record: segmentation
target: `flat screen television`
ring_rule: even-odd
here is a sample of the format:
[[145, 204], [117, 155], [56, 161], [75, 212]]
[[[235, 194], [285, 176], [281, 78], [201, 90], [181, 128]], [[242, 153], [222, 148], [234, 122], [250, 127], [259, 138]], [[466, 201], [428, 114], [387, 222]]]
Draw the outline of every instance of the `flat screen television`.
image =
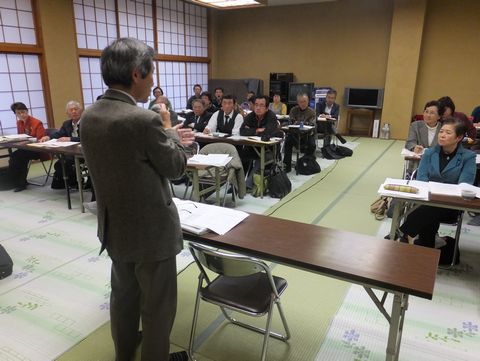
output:
[[381, 109], [383, 105], [383, 89], [361, 88], [350, 88], [346, 87], [345, 90], [345, 105], [349, 107], [355, 107], [368, 108]]
[[297, 95], [300, 93], [304, 93], [308, 94], [309, 98], [311, 98], [314, 87], [314, 83], [307, 83], [291, 82], [290, 84], [289, 82], [288, 101], [290, 103], [296, 103], [297, 101]]

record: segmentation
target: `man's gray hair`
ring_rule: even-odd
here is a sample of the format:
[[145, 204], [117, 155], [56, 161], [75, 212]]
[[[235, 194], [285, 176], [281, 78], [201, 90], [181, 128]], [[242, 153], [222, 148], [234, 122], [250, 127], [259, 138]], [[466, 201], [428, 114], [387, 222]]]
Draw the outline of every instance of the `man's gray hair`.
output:
[[297, 96], [297, 100], [301, 98], [306, 97], [309, 99], [310, 99], [309, 95], [306, 93], [298, 93]]
[[101, 71], [103, 80], [107, 86], [120, 85], [130, 87], [132, 83], [132, 72], [137, 68], [140, 72], [143, 79], [152, 71], [154, 54], [154, 49], [139, 40], [131, 38], [119, 38], [113, 42], [102, 51], [101, 60]]
[[74, 106], [80, 109], [84, 109], [83, 108], [79, 102], [74, 100], [71, 100], [67, 102], [66, 107], [66, 111], [68, 111], [68, 109], [70, 106]]

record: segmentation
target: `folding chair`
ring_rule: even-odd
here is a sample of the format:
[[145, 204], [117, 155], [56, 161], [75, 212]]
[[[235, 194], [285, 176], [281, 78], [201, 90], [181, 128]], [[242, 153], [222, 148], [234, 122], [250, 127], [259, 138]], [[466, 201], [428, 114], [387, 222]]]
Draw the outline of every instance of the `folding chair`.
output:
[[[226, 319], [236, 325], [264, 334], [261, 357], [262, 361], [266, 359], [269, 336], [276, 338], [282, 341], [287, 341], [290, 337], [290, 333], [283, 310], [280, 303], [280, 297], [287, 286], [287, 280], [272, 275], [270, 269], [266, 263], [253, 257], [219, 251], [202, 245], [190, 242], [189, 248], [200, 270], [200, 272], [189, 344], [189, 357], [194, 361], [194, 339], [199, 310], [200, 300], [219, 306]], [[265, 329], [241, 322], [233, 318], [227, 313], [226, 309], [257, 317], [268, 315]], [[274, 305], [277, 306], [285, 331], [285, 335], [271, 331], [271, 323]], [[215, 272], [218, 276], [211, 281], [205, 270]]]
[[[232, 199], [234, 206], [236, 199], [236, 192], [235, 187], [231, 185], [230, 178], [234, 176], [235, 170], [229, 163], [224, 167], [213, 167], [198, 171], [199, 175], [199, 186], [206, 187], [200, 192], [203, 199], [207, 198], [211, 193], [211, 191], [217, 191], [217, 182], [215, 172], [219, 172], [219, 187], [224, 186], [224, 191], [222, 205], [225, 206], [227, 193], [230, 188], [232, 189]], [[227, 154], [233, 157], [239, 157], [236, 149], [233, 145], [226, 143], [213, 143], [205, 145], [200, 151], [199, 154]], [[192, 199], [193, 191], [193, 186], [190, 196]], [[187, 186], [186, 192], [188, 189], [188, 184]]]

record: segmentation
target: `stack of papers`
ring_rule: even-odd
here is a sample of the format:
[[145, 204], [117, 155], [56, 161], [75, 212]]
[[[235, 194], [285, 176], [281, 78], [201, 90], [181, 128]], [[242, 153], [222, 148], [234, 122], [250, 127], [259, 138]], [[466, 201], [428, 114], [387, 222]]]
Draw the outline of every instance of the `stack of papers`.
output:
[[[260, 136], [248, 136], [246, 137], [248, 140], [252, 140], [256, 142], [261, 143], [270, 144], [280, 140], [282, 140], [282, 138], [276, 137], [271, 137], [269, 141], [262, 141]], [[243, 137], [239, 139], [244, 139], [245, 137]]]
[[285, 119], [289, 119], [289, 115], [280, 115], [278, 114], [276, 115], [277, 119], [281, 120]]
[[[425, 182], [413, 180], [409, 181], [402, 179], [397, 179], [387, 178], [383, 184], [379, 186], [378, 193], [381, 195], [402, 198], [416, 199], [429, 200], [428, 193], [440, 195], [455, 196], [461, 197], [462, 193], [462, 190], [470, 190], [475, 192], [477, 198], [480, 198], [480, 188], [466, 183], [455, 184], [451, 184], [435, 182]], [[415, 194], [411, 193], [387, 190], [383, 189], [385, 184], [402, 185], [406, 185], [418, 188], [419, 192]]]
[[195, 154], [195, 155], [188, 159], [187, 164], [206, 165], [215, 166], [219, 167], [226, 166], [233, 158], [227, 154], [207, 154], [209, 155], [201, 154]]
[[454, 184], [450, 184], [434, 182], [429, 182], [430, 193], [435, 194], [442, 195], [455, 196], [462, 197], [462, 190], [470, 190], [476, 193], [476, 198], [480, 198], [480, 188], [466, 183]]
[[416, 153], [405, 148], [403, 150], [402, 148], [401, 154], [402, 156], [415, 157], [420, 159], [423, 152], [419, 154], [420, 153]]
[[173, 198], [174, 201], [178, 210], [182, 229], [189, 232], [197, 234], [203, 234], [209, 231], [212, 231], [222, 236], [233, 228], [246, 218], [248, 217], [248, 213], [241, 211], [226, 208]]
[[35, 143], [28, 144], [32, 146], [43, 147], [66, 147], [74, 145], [79, 144], [79, 142], [65, 141], [59, 141], [56, 139], [52, 139], [50, 140], [45, 142]]
[[0, 136], [0, 142], [4, 142], [16, 140], [26, 140], [33, 137], [29, 136], [31, 135], [23, 134], [13, 134], [11, 135], [6, 135]]

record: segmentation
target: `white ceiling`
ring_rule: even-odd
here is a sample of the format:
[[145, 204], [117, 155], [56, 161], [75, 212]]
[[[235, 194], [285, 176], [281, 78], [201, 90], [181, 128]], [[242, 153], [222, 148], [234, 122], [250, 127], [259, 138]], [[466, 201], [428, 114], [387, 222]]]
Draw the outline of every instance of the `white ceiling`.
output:
[[268, 6], [274, 6], [291, 5], [295, 5], [311, 3], [317, 3], [326, 2], [337, 1], [335, 0], [267, 0], [268, 2]]

